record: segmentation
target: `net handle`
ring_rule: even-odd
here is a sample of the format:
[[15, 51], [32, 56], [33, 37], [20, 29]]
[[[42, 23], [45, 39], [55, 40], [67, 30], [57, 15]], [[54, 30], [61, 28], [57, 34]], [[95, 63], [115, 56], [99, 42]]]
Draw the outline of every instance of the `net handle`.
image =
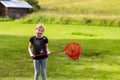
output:
[[55, 53], [63, 52], [65, 50], [60, 50], [56, 51], [50, 53], [52, 54]]
[[[65, 50], [59, 50], [57, 51], [51, 52], [50, 54], [59, 53], [59, 52], [63, 52]], [[35, 55], [35, 57], [40, 56], [46, 55], [47, 53], [43, 54], [39, 54]], [[30, 57], [26, 57], [29, 58], [35, 58], [32, 56], [28, 56]], [[48, 55], [49, 55], [49, 54], [48, 54]]]

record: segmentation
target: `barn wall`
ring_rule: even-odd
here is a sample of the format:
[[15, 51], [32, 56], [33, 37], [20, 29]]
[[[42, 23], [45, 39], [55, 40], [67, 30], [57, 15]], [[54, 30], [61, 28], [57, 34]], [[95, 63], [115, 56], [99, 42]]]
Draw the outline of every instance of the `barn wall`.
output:
[[5, 7], [1, 2], [0, 4], [0, 16], [7, 17], [19, 18], [28, 14], [29, 14], [29, 8], [9, 8]]
[[29, 9], [27, 8], [8, 8], [8, 16], [10, 17], [19, 18], [28, 14], [29, 13]]
[[5, 6], [0, 3], [0, 16], [6, 16], [5, 13]]

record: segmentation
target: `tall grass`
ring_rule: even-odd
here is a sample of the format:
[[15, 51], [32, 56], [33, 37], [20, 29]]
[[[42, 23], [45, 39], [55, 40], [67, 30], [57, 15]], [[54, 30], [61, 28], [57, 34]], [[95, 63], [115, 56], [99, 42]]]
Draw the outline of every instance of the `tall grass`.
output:
[[104, 14], [109, 15], [119, 15], [120, 11], [119, 12], [120, 6], [119, 7], [120, 1], [118, 0], [117, 1], [111, 0], [107, 1], [109, 0], [65, 0], [61, 1], [51, 0], [52, 1], [46, 0], [43, 0], [39, 1], [39, 3], [42, 7], [43, 10], [51, 11], [55, 12], [53, 11], [61, 13], [74, 14], [97, 14], [97, 15], [101, 14], [106, 15]]
[[[22, 23], [45, 23], [49, 24], [47, 23], [52, 24], [76, 24], [87, 25], [91, 25], [106, 26], [120, 26], [120, 21], [119, 17], [115, 16], [106, 16], [100, 15], [102, 16], [90, 15], [64, 15], [50, 14], [51, 13], [47, 14], [39, 13], [39, 15], [34, 13], [33, 15], [32, 13], [31, 17], [30, 15], [25, 18], [18, 20]], [[35, 16], [33, 16], [34, 14]]]
[[15, 19], [9, 18], [0, 17], [0, 22], [12, 21]]
[[80, 24], [95, 25], [99, 25], [104, 26], [102, 25], [109, 26], [120, 26], [120, 8], [119, 4], [120, 2], [119, 0], [116, 1], [112, 0], [81, 0], [66, 0], [60, 1], [52, 0], [50, 1], [46, 0], [42, 0], [38, 2], [40, 3], [42, 9], [40, 11], [29, 15], [20, 20], [23, 23], [36, 23], [40, 22], [45, 23], [49, 23], [66, 24]]

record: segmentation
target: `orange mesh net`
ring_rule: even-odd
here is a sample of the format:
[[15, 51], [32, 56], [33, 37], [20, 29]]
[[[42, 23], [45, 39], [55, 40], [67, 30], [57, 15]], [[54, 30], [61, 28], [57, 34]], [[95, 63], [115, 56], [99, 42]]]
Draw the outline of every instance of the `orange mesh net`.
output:
[[79, 43], [75, 42], [70, 42], [70, 43], [66, 45], [64, 49], [66, 56], [67, 56], [75, 60], [78, 59], [82, 50], [82, 49]]

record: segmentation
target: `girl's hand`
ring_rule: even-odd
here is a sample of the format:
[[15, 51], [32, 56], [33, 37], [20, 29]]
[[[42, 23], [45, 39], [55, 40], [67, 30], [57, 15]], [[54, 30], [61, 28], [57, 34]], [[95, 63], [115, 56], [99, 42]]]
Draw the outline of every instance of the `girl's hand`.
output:
[[33, 54], [29, 55], [33, 58], [35, 58], [35, 55]]
[[47, 53], [48, 55], [52, 53], [50, 52], [49, 50]]

